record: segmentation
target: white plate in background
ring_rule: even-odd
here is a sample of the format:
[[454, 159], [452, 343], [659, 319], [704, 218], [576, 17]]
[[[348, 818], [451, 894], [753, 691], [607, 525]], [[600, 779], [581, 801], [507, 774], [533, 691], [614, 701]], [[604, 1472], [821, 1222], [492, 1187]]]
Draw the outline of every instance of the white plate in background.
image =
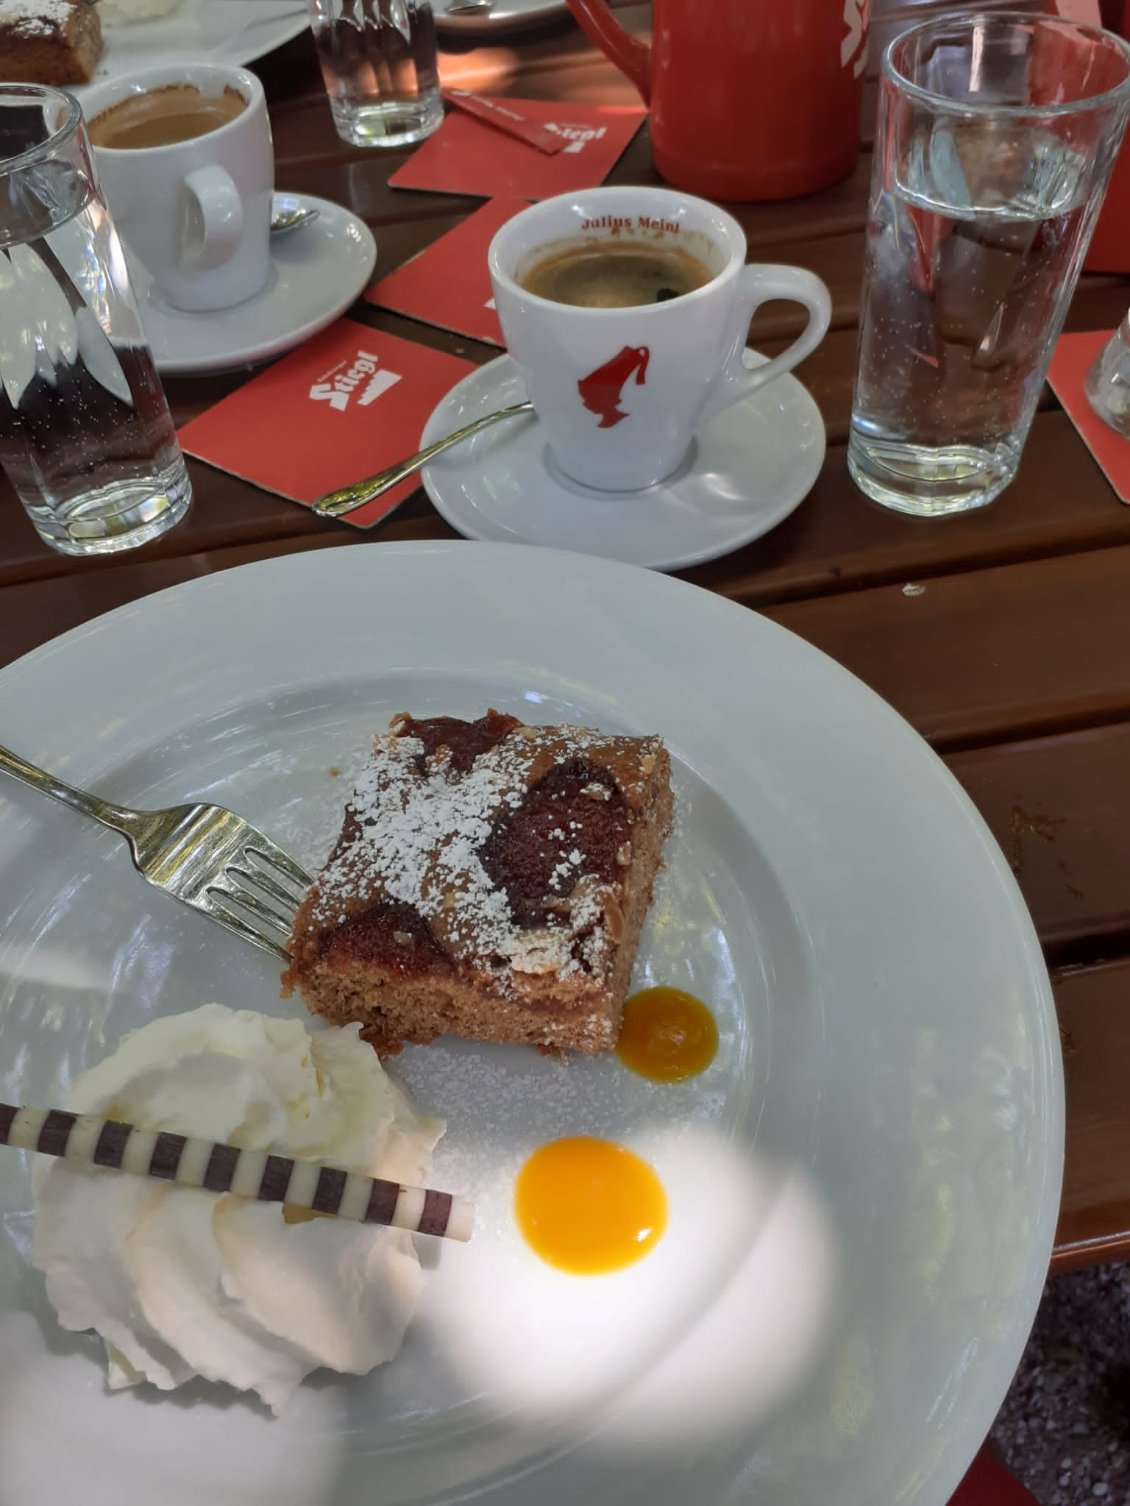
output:
[[448, 9], [448, 0], [435, 0], [433, 8], [437, 30], [457, 36], [482, 37], [504, 31], [513, 31], [526, 27], [538, 27], [558, 21], [570, 15], [565, 0], [497, 0], [487, 12], [479, 14], [451, 14]]
[[[103, 24], [104, 50], [91, 83], [96, 84], [139, 69], [165, 64], [181, 57], [237, 65], [250, 63], [301, 34], [309, 26], [309, 12], [302, 0], [182, 0], [178, 8], [166, 16], [128, 24], [109, 22]], [[68, 90], [82, 101], [88, 86], [68, 86]]]

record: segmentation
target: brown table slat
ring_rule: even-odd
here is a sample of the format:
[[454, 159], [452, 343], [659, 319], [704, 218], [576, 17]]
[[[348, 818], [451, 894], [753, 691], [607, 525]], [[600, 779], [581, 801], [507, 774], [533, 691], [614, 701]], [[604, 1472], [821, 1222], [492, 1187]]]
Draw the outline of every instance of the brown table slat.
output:
[[938, 578], [911, 590], [896, 586], [770, 608], [767, 614], [826, 651], [883, 695], [924, 735], [940, 747], [1017, 738], [1130, 717], [1130, 545]]
[[[812, 493], [789, 519], [758, 541], [722, 559], [686, 573], [693, 581], [751, 606], [763, 607], [797, 597], [831, 594], [869, 584], [919, 582], [932, 576], [1010, 561], [1130, 542], [1130, 508], [1121, 505], [1062, 411], [1037, 414], [1016, 484], [983, 511], [941, 520], [916, 520], [893, 514], [866, 501], [849, 477], [843, 447], [831, 449]], [[851, 617], [856, 610], [849, 601], [844, 610]]]
[[[918, 581], [957, 570], [1115, 544], [1130, 544], [1130, 510], [1120, 505], [1062, 413], [1038, 415], [1017, 485], [982, 513], [933, 523], [903, 519], [868, 504], [848, 478], [842, 447], [830, 450], [814, 490], [788, 521], [744, 549], [687, 573], [692, 581], [752, 606], [767, 606], [804, 596], [826, 595], [884, 583]], [[205, 549], [347, 528], [315, 520], [305, 510], [261, 492], [246, 483], [190, 461], [197, 501], [187, 520], [157, 544], [117, 561], [71, 561], [41, 545], [14, 499], [0, 497], [0, 584], [57, 575], [83, 575]], [[384, 537], [407, 517], [420, 518], [419, 536], [451, 536], [420, 490], [377, 532]], [[230, 378], [203, 383], [213, 402]], [[181, 422], [196, 409], [185, 401], [175, 406]], [[194, 390], [196, 384], [178, 383], [176, 391]], [[479, 354], [485, 348], [467, 346], [466, 354]]]
[[1052, 1265], [1053, 1272], [1130, 1258], [1130, 1055], [1130, 959], [1124, 958], [1106, 965], [1065, 973], [1054, 981], [1064, 1057], [1068, 1127], [1064, 1187]]
[[80, 589], [74, 575], [11, 585], [0, 591], [0, 667], [56, 636], [114, 608], [166, 588], [246, 562], [312, 548], [342, 546], [357, 541], [353, 532], [336, 531], [250, 544], [180, 556], [117, 565], [110, 563], [83, 576]]
[[[945, 761], [981, 811], [1014, 871], [1044, 947], [1054, 956], [1085, 946], [1095, 956], [1114, 947], [1122, 951], [1130, 934], [1130, 756], [1130, 723], [1120, 723], [1059, 736], [1004, 744], [950, 755]], [[1130, 1111], [1130, 1078], [1126, 1100]]]
[[[767, 614], [824, 649], [875, 688], [938, 746], [1002, 740], [1130, 717], [1130, 656], [1124, 650], [1130, 628], [1130, 595], [1124, 587], [1130, 565], [1130, 545], [931, 579], [917, 595], [897, 585], [772, 606]], [[0, 653], [9, 660], [67, 625], [199, 570], [180, 558], [88, 568], [81, 593], [75, 590], [73, 575], [13, 586], [0, 593]], [[327, 528], [316, 533], [186, 557], [218, 569], [247, 558], [350, 541], [345, 529]], [[432, 533], [431, 523], [406, 520], [412, 536]], [[380, 537], [402, 535], [394, 522]]]

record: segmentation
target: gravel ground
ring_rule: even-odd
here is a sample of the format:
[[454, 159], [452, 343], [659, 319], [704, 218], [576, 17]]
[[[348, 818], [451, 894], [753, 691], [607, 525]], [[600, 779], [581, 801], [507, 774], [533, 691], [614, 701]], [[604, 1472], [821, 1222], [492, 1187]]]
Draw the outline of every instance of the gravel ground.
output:
[[1130, 1265], [1114, 1265], [1058, 1277], [1048, 1282], [1022, 1362], [993, 1429], [993, 1436], [1011, 1470], [1023, 1480], [1042, 1506], [1127, 1506], [1130, 1501]]

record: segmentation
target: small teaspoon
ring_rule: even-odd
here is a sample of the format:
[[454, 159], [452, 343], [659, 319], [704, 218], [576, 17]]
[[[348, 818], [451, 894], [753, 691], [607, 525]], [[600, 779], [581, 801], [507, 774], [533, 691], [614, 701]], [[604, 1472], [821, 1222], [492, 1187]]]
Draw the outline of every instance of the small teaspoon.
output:
[[365, 505], [411, 475], [436, 455], [498, 421], [534, 411], [532, 401], [526, 401], [489, 413], [381, 472], [321, 497], [312, 504], [312, 510], [321, 516], [340, 517]]
[[272, 202], [272, 212], [270, 226], [271, 234], [276, 236], [290, 233], [318, 217], [320, 211], [312, 206], [302, 204], [295, 200], [275, 196]]

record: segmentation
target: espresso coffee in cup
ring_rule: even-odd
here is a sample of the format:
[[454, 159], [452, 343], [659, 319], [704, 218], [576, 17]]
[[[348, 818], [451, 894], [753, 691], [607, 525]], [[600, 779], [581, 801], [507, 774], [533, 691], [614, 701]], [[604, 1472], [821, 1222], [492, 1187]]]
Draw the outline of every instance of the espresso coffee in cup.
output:
[[628, 308], [663, 302], [690, 293], [710, 282], [714, 274], [706, 264], [687, 249], [646, 240], [616, 239], [600, 243], [584, 242], [547, 248], [544, 255], [535, 252], [529, 270], [519, 273], [518, 282], [526, 291], [554, 302], [589, 308]]
[[236, 89], [227, 85], [219, 93], [207, 94], [189, 83], [172, 83], [126, 97], [97, 115], [89, 122], [88, 133], [94, 146], [122, 150], [156, 147], [192, 140], [232, 121], [247, 108], [247, 99]]

